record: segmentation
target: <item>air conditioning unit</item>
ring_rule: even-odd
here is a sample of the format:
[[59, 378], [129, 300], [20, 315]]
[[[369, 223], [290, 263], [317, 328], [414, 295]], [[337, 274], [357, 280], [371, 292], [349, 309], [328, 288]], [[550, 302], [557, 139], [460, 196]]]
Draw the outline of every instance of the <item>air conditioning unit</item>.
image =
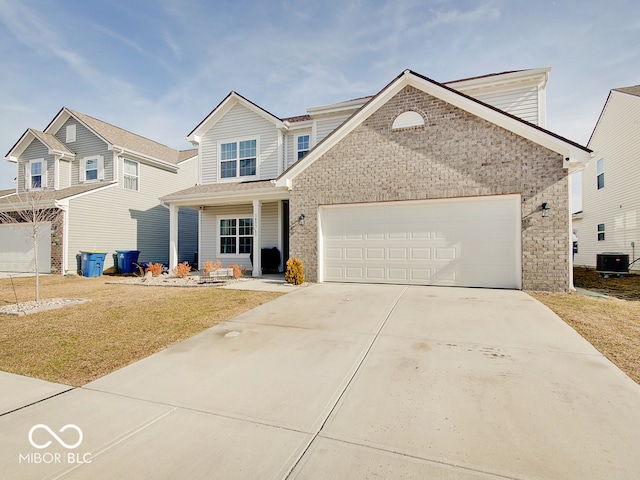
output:
[[628, 273], [629, 269], [629, 254], [606, 252], [607, 253], [597, 254], [596, 270], [600, 273], [607, 274], [615, 274]]

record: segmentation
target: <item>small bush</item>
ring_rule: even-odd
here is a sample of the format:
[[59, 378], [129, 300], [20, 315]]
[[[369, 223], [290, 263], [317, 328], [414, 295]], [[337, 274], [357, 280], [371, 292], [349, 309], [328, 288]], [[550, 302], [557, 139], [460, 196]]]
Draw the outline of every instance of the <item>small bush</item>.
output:
[[179, 264], [172, 270], [174, 274], [175, 275], [179, 278], [185, 278], [189, 273], [191, 269], [191, 267], [188, 263], [187, 261], [184, 262], [180, 264]]
[[205, 261], [204, 266], [204, 270], [205, 274], [209, 274], [213, 271], [219, 270], [222, 266], [222, 261], [220, 260], [216, 260], [215, 262], [209, 261]]
[[294, 257], [292, 257], [287, 260], [286, 265], [285, 280], [289, 283], [295, 285], [299, 285], [304, 283], [304, 278], [303, 265], [301, 261]]
[[234, 264], [232, 265], [228, 265], [227, 269], [228, 268], [232, 268], [233, 270], [233, 277], [236, 279], [243, 277], [246, 271], [246, 268], [240, 265]]
[[159, 263], [153, 264], [155, 263], [150, 262], [144, 271], [151, 272], [154, 277], [159, 276], [163, 273], [164, 269], [163, 265]]

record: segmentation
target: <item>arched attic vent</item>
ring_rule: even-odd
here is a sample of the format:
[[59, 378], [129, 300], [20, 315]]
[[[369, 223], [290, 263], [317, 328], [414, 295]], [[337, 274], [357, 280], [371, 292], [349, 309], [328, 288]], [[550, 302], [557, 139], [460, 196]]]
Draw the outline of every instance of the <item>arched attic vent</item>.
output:
[[424, 119], [418, 112], [412, 111], [405, 111], [396, 117], [392, 125], [392, 130], [421, 127], [425, 125]]

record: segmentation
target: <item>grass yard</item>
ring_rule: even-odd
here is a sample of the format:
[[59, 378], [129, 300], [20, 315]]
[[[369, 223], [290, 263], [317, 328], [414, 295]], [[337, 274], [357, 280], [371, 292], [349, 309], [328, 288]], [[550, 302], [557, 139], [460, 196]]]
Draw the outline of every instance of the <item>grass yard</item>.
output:
[[640, 384], [640, 275], [629, 275], [622, 278], [602, 278], [594, 269], [574, 268], [575, 286], [599, 292], [611, 296], [607, 298], [594, 298], [575, 293], [567, 294], [528, 292], [533, 296], [546, 305], [586, 339], [604, 355], [635, 381]]
[[[213, 287], [185, 288], [151, 287], [105, 284], [105, 277], [90, 278], [47, 275], [40, 278], [40, 298], [83, 298], [92, 300], [84, 304], [22, 316], [0, 315], [0, 370], [75, 386], [80, 386], [240, 314], [281, 295], [277, 293], [225, 290]], [[14, 278], [19, 301], [34, 300], [34, 278]], [[0, 306], [16, 302], [10, 279], [0, 279]]]

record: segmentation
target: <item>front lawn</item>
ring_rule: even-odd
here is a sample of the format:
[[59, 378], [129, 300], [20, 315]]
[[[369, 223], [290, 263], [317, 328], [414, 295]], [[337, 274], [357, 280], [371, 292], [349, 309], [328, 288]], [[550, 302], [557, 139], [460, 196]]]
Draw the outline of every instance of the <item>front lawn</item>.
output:
[[[176, 343], [219, 323], [223, 322], [281, 295], [277, 293], [225, 290], [214, 287], [184, 288], [152, 287], [106, 284], [107, 277], [87, 278], [86, 277], [41, 276], [40, 298], [83, 298], [92, 300], [84, 304], [22, 316], [0, 315], [0, 370], [75, 386], [80, 386]], [[33, 300], [35, 278], [19, 278], [14, 280], [19, 301]], [[0, 306], [16, 302], [10, 279], [0, 279]]]
[[635, 381], [640, 384], [640, 275], [629, 275], [622, 278], [615, 277], [603, 278], [593, 269], [574, 268], [575, 286], [609, 295], [609, 298], [597, 298], [585, 296], [577, 293], [567, 294], [528, 292], [551, 309], [602, 353]]

